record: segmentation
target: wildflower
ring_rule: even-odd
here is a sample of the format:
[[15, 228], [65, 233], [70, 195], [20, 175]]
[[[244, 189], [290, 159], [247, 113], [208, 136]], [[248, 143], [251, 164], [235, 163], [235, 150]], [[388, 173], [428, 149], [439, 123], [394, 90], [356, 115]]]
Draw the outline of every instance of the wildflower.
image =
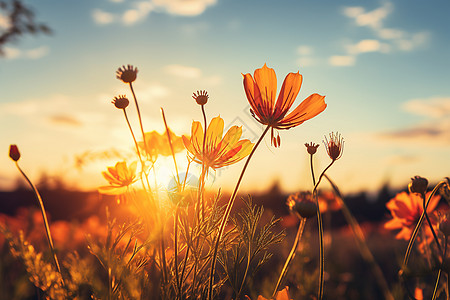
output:
[[333, 132], [329, 134], [329, 141], [325, 136], [325, 141], [323, 141], [326, 148], [328, 154], [330, 158], [334, 161], [338, 159], [342, 156], [343, 152], [343, 148], [344, 142], [339, 133], [333, 133]]
[[18, 149], [17, 145], [13, 144], [11, 145], [10, 146], [9, 155], [11, 159], [17, 162], [20, 158], [20, 153]]
[[137, 162], [134, 162], [127, 166], [127, 163], [123, 161], [124, 162], [119, 162], [113, 167], [108, 167], [106, 171], [102, 172], [102, 174], [107, 181], [109, 182], [110, 186], [103, 186], [99, 188], [99, 192], [103, 194], [112, 195], [119, 195], [124, 193], [128, 188], [128, 186], [135, 182], [137, 180], [136, 175]]
[[194, 92], [192, 97], [193, 97], [199, 105], [205, 105], [207, 102], [209, 97], [206, 91], [197, 91], [197, 94], [195, 93]]
[[[156, 131], [145, 132], [145, 146], [143, 142], [139, 142], [139, 146], [144, 152], [148, 154], [153, 163], [154, 163], [159, 155], [164, 156], [168, 156], [173, 155], [171, 151], [170, 146], [166, 132], [161, 134]], [[171, 138], [172, 145], [174, 153], [181, 152], [184, 148], [183, 143], [181, 137], [176, 135], [169, 129], [169, 133]]]
[[310, 218], [315, 216], [317, 212], [317, 205], [313, 200], [311, 192], [298, 192], [290, 195], [287, 200], [287, 204], [292, 212], [296, 213], [298, 215], [303, 218]]
[[314, 155], [316, 153], [317, 149], [319, 146], [319, 144], [316, 144], [312, 142], [310, 143], [305, 143], [306, 149], [307, 147], [307, 151], [310, 155]]
[[277, 83], [276, 75], [273, 69], [264, 64], [262, 68], [255, 70], [253, 78], [249, 73], [244, 75], [243, 83], [247, 98], [251, 107], [250, 111], [255, 119], [262, 124], [272, 127], [272, 142], [277, 146], [280, 141], [279, 136], [275, 139], [273, 129], [288, 129], [297, 126], [321, 113], [327, 106], [324, 101], [325, 96], [314, 93], [307, 98], [288, 114], [288, 112], [293, 104], [299, 92], [302, 82], [302, 76], [298, 73], [290, 73], [286, 76], [277, 99], [275, 100], [276, 95]]
[[[289, 293], [289, 289], [287, 286], [282, 290], [277, 292], [275, 296], [274, 300], [292, 300], [292, 297], [291, 299]], [[259, 295], [257, 299], [258, 300], [270, 300], [260, 295]], [[247, 295], [246, 298], [247, 300], [251, 300]]]
[[[400, 192], [385, 205], [389, 210], [393, 218], [383, 225], [384, 227], [391, 230], [396, 230], [400, 229], [400, 232], [396, 236], [397, 239], [409, 240], [414, 229], [423, 211], [423, 198], [419, 195], [414, 193]], [[427, 209], [427, 212], [433, 211], [437, 206], [440, 200], [440, 196], [433, 196], [429, 202]], [[436, 225], [436, 218], [430, 218], [433, 225]], [[428, 196], [430, 193], [427, 193], [427, 198]]]
[[129, 101], [126, 97], [125, 95], [120, 95], [116, 97], [111, 101], [115, 106], [116, 108], [120, 109], [124, 109], [129, 105]]
[[123, 66], [120, 68], [120, 66], [116, 72], [116, 77], [121, 80], [125, 83], [131, 83], [136, 80], [138, 71], [138, 69], [129, 64], [128, 63], [127, 67]]
[[413, 176], [415, 177], [411, 178], [411, 182], [409, 183], [408, 188], [411, 193], [417, 193], [421, 194], [426, 192], [428, 185], [428, 180], [425, 178], [418, 176]]
[[250, 154], [254, 144], [247, 139], [240, 140], [242, 133], [242, 128], [237, 126], [232, 126], [222, 139], [224, 123], [223, 119], [219, 116], [212, 119], [206, 132], [205, 151], [203, 154], [203, 128], [200, 122], [194, 121], [191, 128], [191, 137], [189, 138], [183, 135], [183, 142], [192, 159], [198, 163], [204, 163], [206, 169], [211, 168], [216, 169], [233, 164], [241, 160]]

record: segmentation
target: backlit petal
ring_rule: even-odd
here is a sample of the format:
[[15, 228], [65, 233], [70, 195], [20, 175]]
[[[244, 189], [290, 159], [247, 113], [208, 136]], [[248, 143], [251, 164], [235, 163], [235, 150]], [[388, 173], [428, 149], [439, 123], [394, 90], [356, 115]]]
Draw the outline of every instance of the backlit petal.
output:
[[327, 106], [324, 100], [326, 96], [322, 96], [318, 94], [312, 94], [307, 98], [295, 109], [290, 113], [282, 120], [280, 121], [278, 126], [275, 126], [275, 128], [280, 129], [288, 129], [292, 127], [296, 126], [316, 116], [323, 111], [324, 111]]
[[208, 127], [206, 134], [206, 146], [209, 152], [210, 151], [214, 151], [221, 140], [222, 138], [224, 123], [223, 119], [219, 116], [212, 119]]
[[244, 88], [247, 98], [252, 109], [258, 116], [260, 118], [263, 116], [262, 111], [260, 110], [262, 106], [262, 101], [260, 92], [258, 87], [251, 74], [247, 73], [248, 74], [243, 75], [243, 80]]
[[262, 103], [262, 107], [263, 111], [269, 115], [271, 115], [273, 111], [274, 106], [276, 97], [277, 85], [277, 80], [275, 72], [272, 68], [268, 68], [266, 64], [261, 68], [255, 70], [254, 75], [254, 79], [258, 87], [261, 94]]
[[290, 108], [294, 102], [299, 92], [302, 82], [302, 74], [301, 76], [298, 71], [297, 73], [290, 73], [286, 76], [279, 94], [278, 99], [275, 106], [274, 115], [275, 119], [281, 116], [284, 116]]

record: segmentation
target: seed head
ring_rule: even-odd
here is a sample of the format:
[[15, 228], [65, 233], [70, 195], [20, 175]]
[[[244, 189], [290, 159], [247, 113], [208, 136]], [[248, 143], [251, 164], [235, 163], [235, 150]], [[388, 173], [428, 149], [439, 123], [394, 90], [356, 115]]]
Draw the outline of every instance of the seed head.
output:
[[12, 160], [17, 161], [20, 159], [20, 155], [21, 156], [19, 151], [17, 145], [13, 144], [11, 145], [10, 146], [9, 155]]
[[328, 154], [330, 158], [334, 161], [338, 159], [342, 156], [343, 152], [343, 149], [344, 141], [340, 134], [338, 133], [333, 133], [333, 132], [329, 134], [329, 141], [326, 136], [323, 142], [326, 148]]
[[121, 80], [125, 83], [131, 83], [136, 80], [138, 71], [138, 69], [129, 64], [125, 67], [126, 66], [119, 67], [117, 71], [116, 72], [116, 77]]
[[197, 91], [197, 93], [194, 92], [192, 97], [194, 98], [199, 105], [205, 105], [207, 102], [209, 98], [207, 91], [203, 90], [204, 91], [200, 90], [201, 91]]
[[124, 109], [129, 105], [129, 101], [126, 97], [125, 95], [120, 95], [116, 97], [111, 101], [115, 106], [116, 108], [120, 109]]
[[319, 146], [319, 144], [316, 144], [312, 142], [310, 143], [305, 143], [306, 149], [307, 147], [307, 152], [311, 155], [315, 154], [317, 150], [317, 149]]

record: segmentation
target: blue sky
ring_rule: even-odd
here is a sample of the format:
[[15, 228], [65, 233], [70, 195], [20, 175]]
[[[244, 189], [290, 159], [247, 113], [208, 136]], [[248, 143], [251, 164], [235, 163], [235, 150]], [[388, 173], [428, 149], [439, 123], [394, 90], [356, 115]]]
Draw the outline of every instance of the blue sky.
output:
[[[363, 189], [374, 190], [387, 180], [397, 187], [405, 187], [411, 176], [421, 175], [435, 181], [449, 175], [450, 157], [450, 43], [448, 13], [450, 5], [449, 1], [314, 1], [168, 0], [134, 1], [107, 0], [97, 1], [66, 1], [42, 0], [38, 2], [29, 1], [38, 18], [53, 29], [53, 35], [27, 37], [7, 46], [5, 57], [0, 58], [0, 147], [6, 152], [0, 159], [0, 188], [7, 188], [14, 184], [17, 172], [6, 154], [10, 143], [18, 144], [23, 156], [20, 164], [36, 179], [42, 172], [66, 178], [70, 185], [92, 188], [105, 182], [99, 172], [113, 161], [94, 162], [80, 171], [73, 168], [74, 157], [88, 151], [102, 151], [112, 147], [130, 152], [132, 143], [121, 113], [110, 104], [111, 99], [120, 94], [130, 94], [126, 86], [115, 78], [115, 69], [124, 64], [131, 64], [139, 68], [135, 89], [144, 115], [144, 127], [148, 130], [163, 130], [159, 107], [164, 107], [170, 125], [177, 134], [188, 134], [192, 120], [201, 120], [200, 110], [191, 97], [193, 91], [206, 89], [211, 96], [206, 108], [209, 119], [220, 114], [228, 125], [243, 125], [245, 137], [255, 140], [263, 129], [249, 115], [241, 73], [251, 73], [265, 63], [276, 71], [279, 86], [287, 73], [301, 71], [303, 84], [295, 105], [312, 93], [326, 94], [327, 109], [317, 117], [287, 131], [280, 131], [282, 148], [274, 149], [267, 138], [255, 155], [244, 181], [244, 189], [264, 188], [277, 178], [286, 190], [293, 191], [311, 187], [307, 155], [303, 143], [320, 142], [330, 131], [339, 131], [345, 139], [344, 155], [329, 172], [345, 193]], [[215, 185], [232, 187], [243, 163], [216, 173]], [[317, 173], [329, 162], [321, 145], [316, 161]], [[9, 25], [0, 16], [0, 29]]]

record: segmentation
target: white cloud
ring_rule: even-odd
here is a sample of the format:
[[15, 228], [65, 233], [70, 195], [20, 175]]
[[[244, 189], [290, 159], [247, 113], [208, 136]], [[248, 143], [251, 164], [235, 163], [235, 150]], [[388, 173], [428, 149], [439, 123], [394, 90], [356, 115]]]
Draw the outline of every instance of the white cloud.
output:
[[1, 13], [0, 14], [0, 29], [5, 29], [9, 28], [11, 24], [10, 25], [10, 21], [8, 17]]
[[188, 0], [190, 1], [182, 0], [153, 0], [152, 2], [157, 6], [162, 9], [166, 11], [170, 14], [188, 16], [194, 16], [202, 14], [206, 9], [209, 6], [216, 4], [217, 0]]
[[297, 59], [297, 64], [301, 67], [305, 67], [314, 65], [318, 62], [317, 61], [315, 58], [307, 56], [305, 56]]
[[425, 116], [433, 118], [443, 118], [445, 117], [450, 118], [450, 97], [433, 97], [426, 99], [413, 99], [406, 102], [401, 105], [402, 109], [413, 114]]
[[300, 55], [309, 55], [313, 54], [313, 48], [310, 46], [304, 45], [302, 45], [297, 48], [297, 53]]
[[103, 25], [109, 24], [115, 21], [116, 17], [112, 14], [99, 9], [95, 9], [92, 13], [92, 15], [94, 22], [98, 24]]
[[[394, 10], [394, 6], [391, 2], [385, 1], [380, 7], [370, 11], [366, 11], [366, 9], [360, 6], [354, 7], [345, 7], [342, 12], [346, 16], [354, 20], [356, 26], [371, 28], [375, 36], [363, 39], [354, 44], [347, 44], [345, 47], [347, 55], [357, 56], [357, 55], [368, 52], [393, 53], [397, 51], [411, 51], [421, 46], [426, 44], [429, 39], [429, 33], [425, 32], [409, 33], [403, 30], [394, 28], [388, 28], [384, 27], [383, 22]], [[331, 64], [334, 60], [330, 60]]]
[[[196, 16], [202, 14], [208, 7], [216, 4], [218, 0], [149, 0], [145, 1], [132, 2], [123, 12], [115, 14], [110, 13], [100, 9], [93, 10], [92, 15], [94, 22], [100, 25], [110, 24], [116, 22], [120, 22], [125, 25], [133, 25], [140, 21], [142, 21], [146, 19], [152, 11], [162, 12], [174, 15], [189, 16]], [[126, 1], [120, 0], [110, 0], [110, 2], [121, 3]]]
[[364, 8], [360, 7], [350, 7], [344, 8], [343, 14], [351, 18], [355, 19], [355, 23], [359, 26], [367, 26], [372, 28], [377, 29], [382, 27], [382, 22], [393, 10], [393, 5], [389, 2], [385, 2], [382, 6], [376, 9], [369, 12], [366, 12]]
[[136, 23], [145, 19], [150, 13], [154, 8], [154, 6], [149, 2], [139, 2], [135, 4], [136, 8], [127, 10], [123, 15], [122, 18], [123, 23], [127, 25], [132, 25]]
[[366, 40], [362, 40], [357, 43], [353, 45], [348, 45], [347, 48], [347, 52], [350, 54], [354, 55], [362, 53], [373, 52], [381, 52], [386, 53], [390, 51], [390, 46], [386, 44], [380, 42], [380, 41], [372, 39], [364, 39]]
[[329, 63], [333, 66], [352, 66], [354, 65], [356, 60], [354, 56], [348, 55], [334, 55], [329, 58]]
[[200, 69], [193, 67], [180, 65], [178, 64], [170, 64], [172, 65], [167, 65], [164, 69], [167, 73], [180, 77], [188, 78], [192, 79], [201, 77], [202, 73]]
[[42, 46], [37, 48], [29, 50], [25, 52], [25, 57], [31, 59], [38, 59], [43, 57], [47, 55], [50, 51], [49, 47], [45, 46]]
[[10, 60], [23, 58], [21, 59], [37, 59], [41, 58], [45, 56], [50, 52], [49, 47], [45, 46], [43, 46], [36, 48], [27, 50], [23, 50], [16, 48], [10, 47], [6, 47], [4, 48], [5, 58]]

